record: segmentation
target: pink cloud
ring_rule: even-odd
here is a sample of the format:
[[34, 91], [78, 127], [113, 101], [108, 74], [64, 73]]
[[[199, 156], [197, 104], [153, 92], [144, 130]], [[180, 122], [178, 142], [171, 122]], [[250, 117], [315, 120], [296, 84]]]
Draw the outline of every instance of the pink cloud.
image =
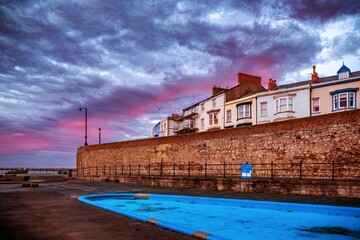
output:
[[53, 143], [46, 137], [35, 132], [31, 133], [20, 133], [15, 133], [0, 134], [0, 145], [2, 146], [0, 149], [0, 154], [18, 153], [22, 153], [27, 152], [54, 148]]

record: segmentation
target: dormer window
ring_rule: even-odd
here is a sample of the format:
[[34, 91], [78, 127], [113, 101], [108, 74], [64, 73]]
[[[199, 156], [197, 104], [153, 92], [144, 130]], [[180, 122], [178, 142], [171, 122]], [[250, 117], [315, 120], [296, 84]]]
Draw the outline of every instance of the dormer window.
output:
[[351, 70], [347, 67], [344, 65], [344, 62], [343, 65], [337, 72], [339, 81], [340, 79], [344, 79], [352, 77], [351, 76]]
[[351, 77], [349, 76], [349, 72], [347, 71], [345, 72], [343, 72], [339, 73], [339, 79], [343, 79]]

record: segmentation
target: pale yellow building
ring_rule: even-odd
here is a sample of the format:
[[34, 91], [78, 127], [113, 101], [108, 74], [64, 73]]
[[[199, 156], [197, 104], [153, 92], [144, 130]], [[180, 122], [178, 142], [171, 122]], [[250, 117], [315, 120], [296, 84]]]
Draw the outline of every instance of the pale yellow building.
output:
[[352, 73], [350, 69], [344, 65], [338, 70], [337, 75], [325, 78], [321, 78], [317, 83], [311, 83], [311, 94], [310, 92], [311, 100], [310, 107], [311, 115], [324, 114], [355, 109], [358, 109], [360, 105], [360, 98], [359, 94], [360, 84], [360, 71]]
[[251, 125], [255, 125], [256, 123], [256, 94], [249, 93], [251, 94], [246, 95], [242, 98], [231, 101], [225, 103], [225, 128], [239, 127], [242, 126]]

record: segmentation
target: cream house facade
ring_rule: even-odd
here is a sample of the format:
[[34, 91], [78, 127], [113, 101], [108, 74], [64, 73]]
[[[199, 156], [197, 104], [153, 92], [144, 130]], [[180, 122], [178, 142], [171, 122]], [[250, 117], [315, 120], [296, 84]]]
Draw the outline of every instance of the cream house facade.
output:
[[311, 115], [327, 114], [340, 111], [345, 111], [349, 110], [358, 109], [360, 105], [360, 98], [359, 94], [360, 84], [360, 71], [352, 73], [350, 69], [343, 65], [339, 70], [335, 76], [328, 77], [328, 78], [318, 82], [311, 85]]
[[199, 132], [216, 130], [223, 129], [224, 127], [224, 116], [225, 92], [221, 92], [217, 94], [216, 94], [209, 98], [199, 103], [199, 113], [197, 119], [196, 118], [198, 129], [199, 127]]
[[175, 135], [174, 131], [177, 125], [176, 121], [175, 121], [179, 116], [175, 114], [172, 114], [172, 116], [167, 117], [160, 121], [159, 133], [159, 137], [170, 136], [171, 136]]
[[256, 124], [256, 94], [249, 94], [239, 99], [237, 99], [232, 101], [226, 102], [225, 107], [225, 128], [228, 128], [244, 126]]

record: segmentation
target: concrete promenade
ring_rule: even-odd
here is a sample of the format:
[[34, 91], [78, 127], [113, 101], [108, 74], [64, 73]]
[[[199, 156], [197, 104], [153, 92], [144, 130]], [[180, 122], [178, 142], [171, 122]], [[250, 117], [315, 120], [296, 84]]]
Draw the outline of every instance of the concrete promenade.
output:
[[360, 201], [356, 199], [336, 198], [326, 198], [292, 195], [275, 195], [271, 194], [222, 192], [191, 189], [157, 188], [146, 186], [104, 182], [94, 182], [69, 179], [63, 176], [49, 175], [35, 176], [31, 175], [30, 181], [38, 180], [40, 186], [32, 188], [22, 188], [20, 184], [0, 184], [0, 239], [99, 239], [103, 240], [112, 239], [135, 240], [139, 239], [146, 240], [173, 240], [182, 239], [187, 240], [198, 239], [168, 230], [162, 229], [151, 224], [138, 221], [119, 215], [114, 214], [79, 202], [76, 198], [81, 195], [97, 193], [109, 193], [124, 192], [147, 193], [170, 194], [204, 196], [277, 201], [323, 204], [360, 207]]

